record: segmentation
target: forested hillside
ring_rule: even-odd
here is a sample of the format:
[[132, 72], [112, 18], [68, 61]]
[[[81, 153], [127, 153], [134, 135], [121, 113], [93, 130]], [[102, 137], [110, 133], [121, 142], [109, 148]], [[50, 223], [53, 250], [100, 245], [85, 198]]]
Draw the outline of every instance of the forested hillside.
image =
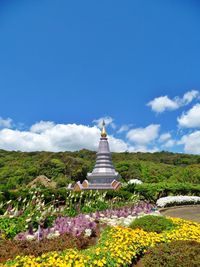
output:
[[[57, 182], [58, 187], [64, 186], [73, 181], [84, 180], [88, 171], [91, 171], [95, 162], [95, 152], [84, 150], [76, 152], [61, 152], [57, 153], [49, 152], [28, 152], [30, 153], [0, 150], [0, 189], [13, 189], [25, 186], [39, 175], [45, 175], [49, 178]], [[176, 154], [166, 152], [148, 153], [113, 153], [113, 162], [122, 179], [127, 181], [130, 179], [137, 178], [148, 183], [155, 183], [164, 181], [173, 182], [188, 182], [197, 184], [200, 183], [200, 156], [196, 155]]]

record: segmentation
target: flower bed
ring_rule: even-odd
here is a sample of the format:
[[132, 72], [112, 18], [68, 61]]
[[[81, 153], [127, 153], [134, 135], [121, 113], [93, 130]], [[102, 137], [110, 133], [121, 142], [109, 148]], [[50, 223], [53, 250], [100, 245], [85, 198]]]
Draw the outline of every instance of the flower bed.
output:
[[96, 223], [91, 220], [91, 218], [81, 214], [73, 218], [67, 217], [59, 217], [54, 221], [53, 226], [45, 229], [41, 228], [40, 228], [35, 232], [31, 232], [29, 231], [20, 233], [14, 238], [17, 240], [31, 240], [38, 239], [36, 240], [46, 239], [44, 238], [50, 239], [57, 236], [68, 233], [75, 237], [82, 235], [90, 236], [95, 230], [96, 228]]
[[28, 255], [32, 255], [36, 257], [40, 256], [45, 253], [51, 252], [56, 250], [57, 251], [62, 251], [68, 249], [79, 249], [77, 250], [85, 249], [93, 245], [96, 245], [96, 240], [98, 239], [94, 236], [95, 237], [87, 237], [82, 235], [77, 237], [75, 237], [69, 234], [64, 234], [60, 236], [52, 238], [53, 239], [46, 239], [42, 240], [39, 242], [36, 240], [26, 241], [28, 240], [1, 240], [0, 245], [0, 262], [5, 262], [6, 260], [15, 258], [18, 255], [24, 256]]
[[[71, 233], [75, 236], [79, 235], [85, 232], [86, 235], [90, 235], [95, 227], [95, 225], [91, 226], [91, 220], [88, 220], [88, 217], [82, 214], [96, 214], [90, 219], [95, 219], [96, 215], [98, 218], [98, 211], [106, 210], [103, 214], [112, 213], [113, 216], [115, 213], [120, 214], [135, 213], [140, 212], [145, 207], [144, 203], [138, 204], [134, 207], [125, 208], [120, 211], [116, 207], [118, 208], [123, 205], [133, 205], [139, 202], [139, 197], [135, 195], [131, 195], [130, 199], [126, 201], [122, 194], [116, 198], [112, 198], [105, 201], [107, 192], [90, 191], [78, 193], [76, 192], [68, 192], [65, 204], [62, 200], [62, 203], [55, 199], [45, 204], [45, 196], [39, 191], [32, 190], [34, 191], [30, 191], [30, 196], [23, 199], [20, 197], [16, 200], [10, 200], [4, 203], [0, 203], [0, 233], [3, 238], [13, 239], [16, 235], [20, 233], [16, 238], [17, 240], [51, 238], [63, 233]], [[115, 207], [113, 211], [107, 209], [109, 208]], [[59, 219], [55, 218], [63, 217]]]
[[166, 197], [163, 197], [159, 199], [158, 199], [156, 203], [158, 207], [163, 207], [161, 208], [167, 207], [179, 205], [196, 204], [200, 204], [200, 197], [196, 196], [170, 196]]
[[148, 248], [153, 246], [158, 243], [169, 242], [173, 240], [192, 240], [200, 242], [200, 224], [175, 218], [170, 219], [178, 226], [170, 231], [163, 231], [162, 233], [148, 232], [141, 229], [132, 229], [118, 226], [105, 229], [102, 234], [100, 239], [98, 245], [82, 251], [72, 250], [66, 250], [62, 252], [55, 252], [44, 254], [40, 257], [27, 256], [23, 257], [18, 256], [15, 260], [8, 262], [0, 266], [39, 266], [64, 266], [72, 267], [107, 266], [128, 266], [144, 253]]
[[147, 214], [154, 214], [156, 215], [160, 213], [156, 210], [156, 206], [151, 204], [143, 202], [145, 203], [140, 203], [135, 205], [131, 207], [126, 207], [98, 212], [98, 211], [90, 215], [94, 220], [97, 220], [102, 223], [105, 223], [112, 226], [122, 225], [123, 226], [129, 226], [132, 221], [137, 218], [143, 216]]
[[131, 207], [125, 207], [116, 209], [112, 209], [99, 212], [99, 211], [87, 215], [81, 214], [75, 217], [65, 217], [61, 216], [56, 219], [51, 227], [46, 228], [40, 227], [35, 231], [31, 228], [25, 232], [20, 232], [15, 236], [15, 240], [41, 240], [46, 238], [49, 239], [66, 233], [76, 237], [81, 235], [90, 236], [96, 231], [96, 226], [97, 226], [96, 222], [105, 223], [113, 226], [117, 225], [121, 225], [128, 226], [134, 219], [147, 214], [157, 214], [157, 211], [155, 211], [155, 206], [148, 203], [141, 203], [135, 205]]

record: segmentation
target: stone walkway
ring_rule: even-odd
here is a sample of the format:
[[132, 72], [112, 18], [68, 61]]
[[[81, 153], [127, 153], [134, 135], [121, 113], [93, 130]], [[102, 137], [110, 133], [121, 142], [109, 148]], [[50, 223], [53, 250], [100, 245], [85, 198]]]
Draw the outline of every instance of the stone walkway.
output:
[[168, 216], [181, 218], [194, 221], [200, 223], [200, 205], [196, 205], [198, 206], [185, 206], [169, 208], [164, 209], [163, 212], [161, 209], [161, 214]]

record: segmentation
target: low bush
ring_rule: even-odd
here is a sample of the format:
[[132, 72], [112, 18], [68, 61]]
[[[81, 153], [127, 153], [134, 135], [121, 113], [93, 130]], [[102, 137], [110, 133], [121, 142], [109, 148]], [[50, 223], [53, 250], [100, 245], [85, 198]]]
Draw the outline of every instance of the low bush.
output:
[[160, 244], [148, 250], [142, 260], [142, 263], [144, 267], [162, 267], [160, 266], [168, 267], [172, 267], [176, 266], [181, 267], [198, 267], [200, 263], [200, 243], [199, 243], [195, 241], [182, 241], [178, 240], [180, 241], [173, 241], [169, 243]]
[[147, 215], [140, 218], [137, 218], [131, 223], [130, 228], [135, 229], [137, 228], [142, 229], [148, 232], [153, 232], [160, 233], [167, 230], [171, 230], [175, 228], [176, 226], [172, 221], [171, 219], [168, 219], [162, 216]]
[[108, 190], [106, 194], [106, 199], [107, 199], [110, 200], [108, 199], [118, 198], [122, 200], [127, 200], [131, 199], [132, 195], [132, 193], [127, 191], [125, 191], [122, 189], [116, 191], [114, 190]]
[[[53, 188], [38, 188], [34, 189], [31, 189], [32, 192], [38, 192], [41, 194], [43, 194], [45, 203], [46, 204], [53, 201], [55, 199], [60, 202], [65, 202], [67, 196], [69, 195], [70, 191], [65, 188], [51, 189]], [[3, 201], [10, 201], [8, 200], [16, 201], [20, 198], [21, 199], [25, 199], [30, 200], [32, 196], [30, 193], [30, 189], [28, 188], [23, 188], [25, 189], [15, 190], [7, 190], [1, 193], [2, 202]]]
[[37, 241], [28, 241], [6, 240], [1, 240], [0, 243], [0, 262], [6, 261], [7, 259], [11, 259], [16, 257], [18, 255], [23, 256], [27, 255], [40, 256], [44, 253], [50, 252], [53, 251], [62, 251], [70, 248], [74, 249], [76, 248], [80, 250], [80, 249], [84, 249], [96, 243], [96, 238], [94, 237], [83, 237], [85, 236], [73, 237], [72, 235], [68, 234], [64, 234], [60, 236], [52, 239], [46, 239], [39, 242]]
[[133, 193], [137, 193], [141, 196], [146, 200], [155, 203], [159, 198], [168, 196], [172, 195], [176, 196], [177, 195], [191, 195], [200, 196], [200, 185], [193, 184], [187, 183], [156, 183], [152, 184], [145, 183], [141, 184], [136, 184], [138, 185], [132, 184], [128, 185], [123, 189], [126, 191]]

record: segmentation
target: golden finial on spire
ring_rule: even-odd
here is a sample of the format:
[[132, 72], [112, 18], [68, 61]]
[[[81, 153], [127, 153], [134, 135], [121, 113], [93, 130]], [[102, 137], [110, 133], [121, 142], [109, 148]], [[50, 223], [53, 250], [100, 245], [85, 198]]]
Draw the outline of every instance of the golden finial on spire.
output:
[[101, 137], [106, 137], [107, 135], [107, 133], [105, 127], [105, 121], [103, 120], [102, 126]]

